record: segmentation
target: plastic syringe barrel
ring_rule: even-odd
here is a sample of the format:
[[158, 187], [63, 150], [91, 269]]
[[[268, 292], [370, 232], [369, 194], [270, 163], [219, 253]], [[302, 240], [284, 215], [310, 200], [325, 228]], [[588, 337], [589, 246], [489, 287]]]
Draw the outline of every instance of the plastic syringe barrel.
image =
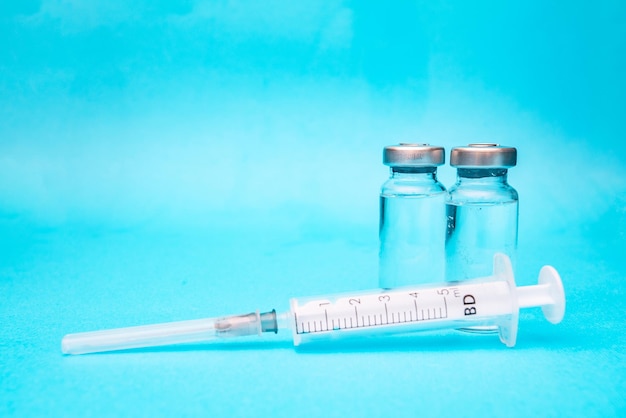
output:
[[505, 254], [495, 254], [494, 259], [494, 268], [492, 276], [461, 282], [450, 282], [392, 289], [378, 289], [357, 293], [298, 298], [291, 299], [292, 325], [294, 345], [357, 337], [382, 336], [390, 334], [409, 333], [435, 329], [457, 329], [472, 326], [497, 326], [501, 342], [512, 348], [516, 343], [520, 307], [540, 306], [549, 322], [560, 323], [564, 312], [565, 300], [560, 277], [554, 268], [546, 266], [541, 270], [538, 285], [522, 287], [516, 286], [510, 260]]

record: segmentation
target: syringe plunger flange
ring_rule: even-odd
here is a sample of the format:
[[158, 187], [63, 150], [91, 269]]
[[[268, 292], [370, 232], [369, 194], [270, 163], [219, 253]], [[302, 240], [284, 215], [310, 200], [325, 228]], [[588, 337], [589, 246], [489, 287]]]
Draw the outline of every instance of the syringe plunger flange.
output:
[[517, 293], [518, 303], [520, 308], [541, 306], [543, 312], [546, 319], [553, 324], [557, 324], [561, 322], [564, 316], [565, 310], [565, 297], [564, 290], [560, 276], [554, 267], [550, 266], [544, 266], [540, 272], [537, 285], [518, 287], [516, 293]]

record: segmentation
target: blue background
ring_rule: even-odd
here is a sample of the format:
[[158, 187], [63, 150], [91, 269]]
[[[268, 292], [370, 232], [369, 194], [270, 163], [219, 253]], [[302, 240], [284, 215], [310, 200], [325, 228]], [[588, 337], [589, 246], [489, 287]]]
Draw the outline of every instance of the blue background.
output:
[[[33, 416], [295, 416], [415, 416], [419, 415], [626, 416], [626, 269], [623, 265], [626, 224], [626, 9], [622, 2], [398, 2], [379, 4], [366, 2], [124, 1], [32, 0], [0, 3], [0, 415]], [[520, 238], [517, 275], [519, 284], [533, 284], [541, 265], [552, 264], [562, 273], [568, 300], [566, 316], [559, 326], [548, 325], [537, 308], [522, 313], [517, 348], [507, 349], [494, 338], [462, 335], [416, 336], [399, 341], [298, 352], [285, 340], [175, 347], [76, 357], [61, 356], [59, 339], [67, 333], [276, 308], [286, 310], [289, 297], [376, 287], [378, 191], [388, 172], [381, 162], [382, 146], [404, 141], [434, 143], [449, 148], [471, 142], [498, 142], [519, 148], [519, 164], [508, 177], [520, 195]], [[438, 172], [448, 188], [454, 181], [455, 171], [445, 165]]]

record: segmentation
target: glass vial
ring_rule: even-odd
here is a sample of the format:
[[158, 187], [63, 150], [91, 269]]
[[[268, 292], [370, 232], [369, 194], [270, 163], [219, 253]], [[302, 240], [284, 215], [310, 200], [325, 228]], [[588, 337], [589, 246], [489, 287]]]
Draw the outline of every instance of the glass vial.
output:
[[446, 192], [445, 188], [437, 179], [437, 167], [445, 163], [445, 151], [443, 147], [420, 144], [402, 144], [385, 147], [383, 153], [383, 163], [390, 167], [390, 177], [382, 186], [380, 197], [380, 213], [379, 234], [380, 242], [379, 265], [379, 287], [386, 288], [443, 281], [445, 276], [445, 214], [444, 207]]
[[447, 219], [446, 238], [446, 277], [450, 282], [479, 277], [485, 277], [491, 274], [494, 253], [500, 252], [509, 256], [514, 264], [517, 244], [518, 228], [518, 192], [506, 182], [508, 169], [515, 166], [517, 161], [517, 148], [493, 144], [471, 144], [464, 147], [456, 147], [451, 150], [450, 165], [457, 168], [457, 180], [455, 185], [450, 188], [446, 198], [446, 215]]

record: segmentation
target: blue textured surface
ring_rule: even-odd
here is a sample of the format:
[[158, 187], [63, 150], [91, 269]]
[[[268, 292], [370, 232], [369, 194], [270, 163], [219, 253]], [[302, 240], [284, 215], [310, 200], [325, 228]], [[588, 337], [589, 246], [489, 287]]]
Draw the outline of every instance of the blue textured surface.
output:
[[[626, 269], [623, 265], [626, 221], [625, 9], [621, 3], [550, 5], [532, 1], [521, 5], [412, 2], [381, 6], [335, 2], [256, 2], [66, 2], [47, 0], [2, 3], [0, 11], [0, 416], [446, 416], [624, 416], [626, 412]], [[450, 147], [475, 141], [495, 141], [519, 147], [519, 166], [510, 171], [510, 181], [520, 193], [520, 240], [517, 275], [519, 284], [534, 284], [540, 266], [552, 263], [562, 275], [568, 302], [565, 320], [556, 327], [546, 322], [537, 308], [522, 313], [517, 348], [507, 349], [494, 338], [451, 333], [326, 350], [294, 351], [286, 339], [216, 345], [194, 345], [73, 357], [61, 356], [60, 339], [67, 333], [286, 307], [289, 297], [375, 287], [377, 280], [377, 190], [388, 175], [380, 160], [382, 146], [401, 141], [428, 141]], [[454, 170], [443, 166], [439, 177], [448, 186], [454, 181]]]

